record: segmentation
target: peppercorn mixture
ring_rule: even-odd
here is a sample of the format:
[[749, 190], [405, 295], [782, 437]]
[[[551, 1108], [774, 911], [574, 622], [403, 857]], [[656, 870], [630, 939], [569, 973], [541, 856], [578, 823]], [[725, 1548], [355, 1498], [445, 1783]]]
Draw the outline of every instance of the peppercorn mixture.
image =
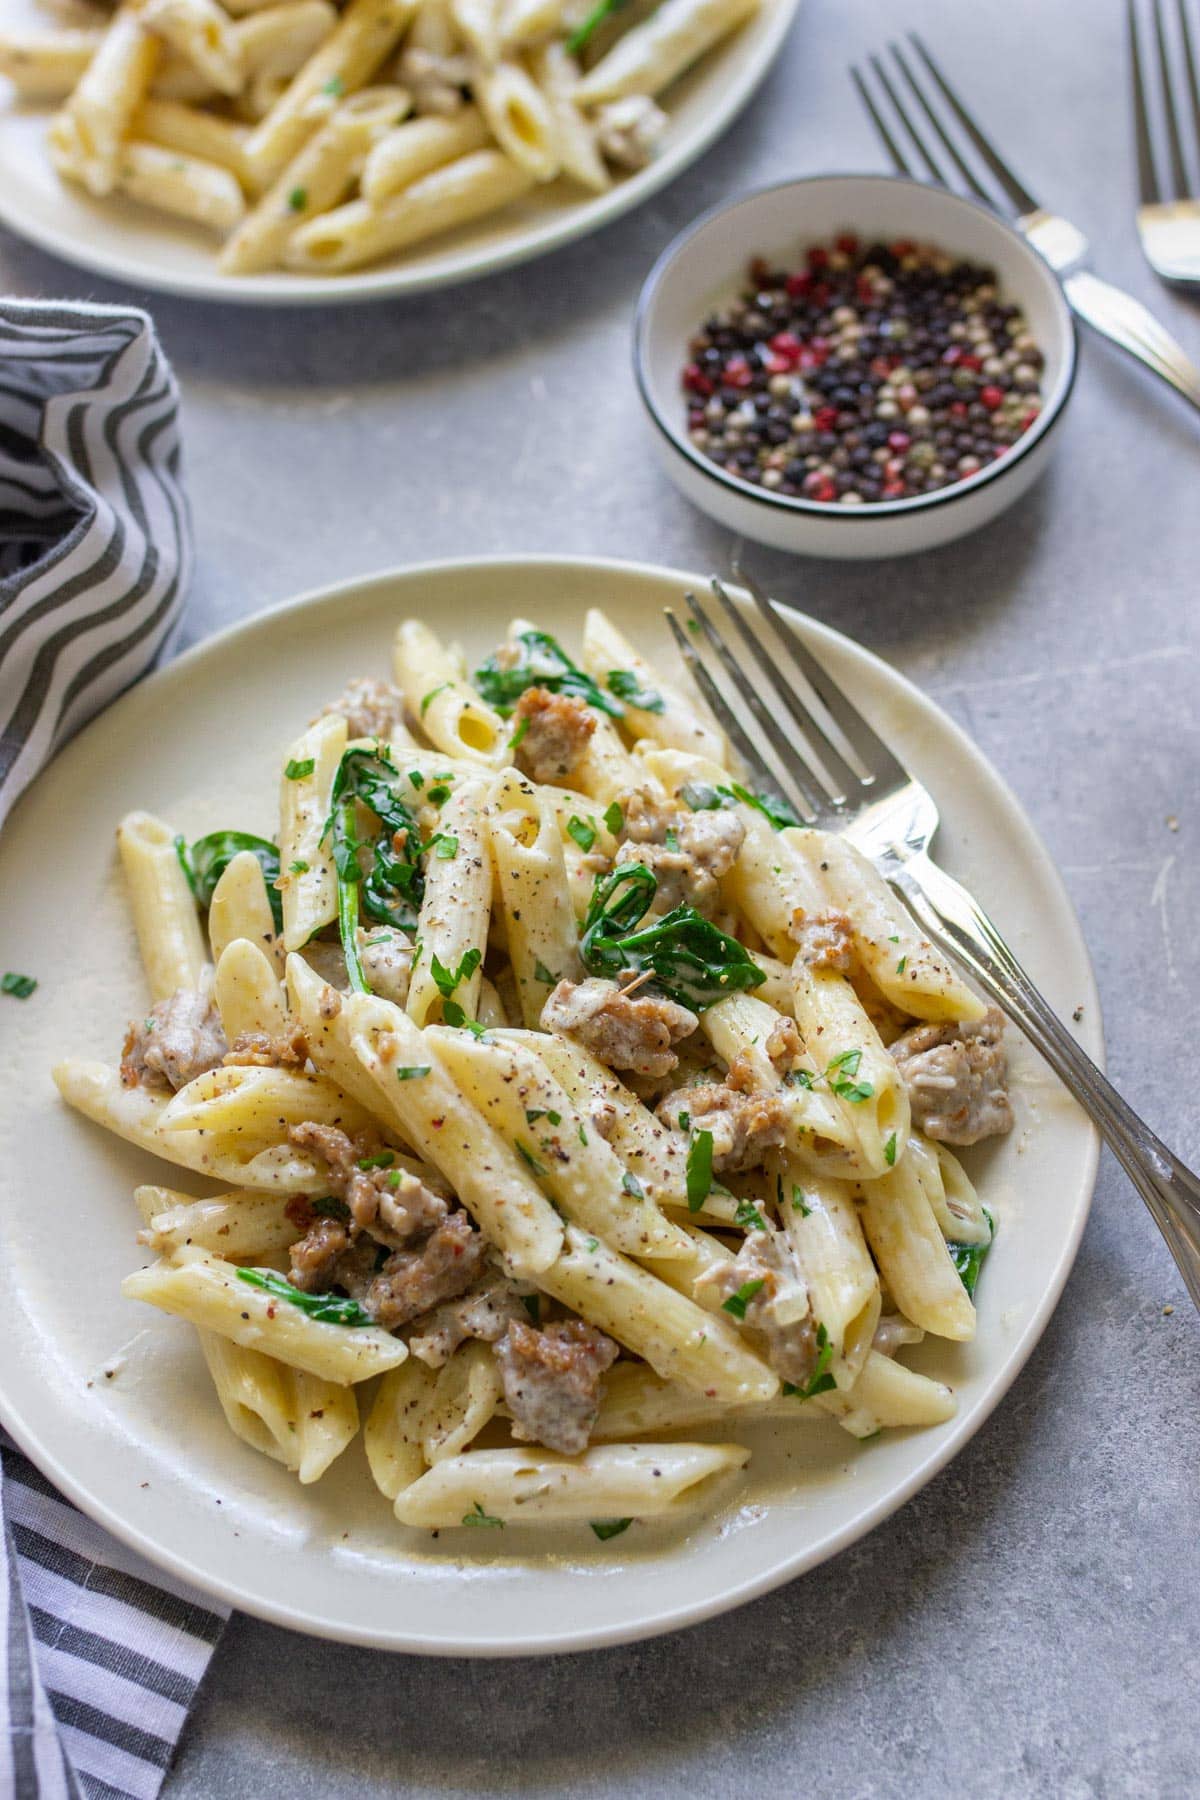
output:
[[728, 474], [780, 495], [841, 506], [894, 501], [928, 493], [964, 480], [1007, 452], [1040, 416], [1043, 356], [1019, 308], [1000, 299], [994, 270], [955, 258], [941, 249], [907, 240], [864, 245], [847, 233], [807, 251], [804, 266], [792, 273], [756, 258], [748, 267], [748, 285], [731, 305], [711, 315], [689, 345], [690, 359], [683, 372], [689, 442]]

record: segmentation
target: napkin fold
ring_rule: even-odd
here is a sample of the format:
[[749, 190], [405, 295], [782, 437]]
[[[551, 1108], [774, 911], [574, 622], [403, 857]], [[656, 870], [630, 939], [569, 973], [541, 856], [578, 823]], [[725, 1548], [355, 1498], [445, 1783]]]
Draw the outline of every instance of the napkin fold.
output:
[[[47, 760], [85, 721], [148, 670], [168, 648], [178, 626], [192, 566], [191, 524], [181, 480], [177, 388], [147, 314], [132, 308], [0, 300], [0, 821]], [[64, 1500], [0, 1430], [0, 1800], [155, 1800], [227, 1613], [128, 1550]]]
[[0, 825], [18, 795], [55, 751], [88, 719], [149, 669], [168, 647], [178, 626], [192, 567], [191, 521], [181, 480], [177, 387], [148, 316], [139, 309], [0, 299]]

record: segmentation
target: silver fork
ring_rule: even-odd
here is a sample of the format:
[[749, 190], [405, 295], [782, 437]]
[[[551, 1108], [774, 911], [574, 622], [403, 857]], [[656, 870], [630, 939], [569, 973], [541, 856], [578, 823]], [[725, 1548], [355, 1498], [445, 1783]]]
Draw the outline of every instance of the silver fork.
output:
[[[965, 965], [983, 989], [1023, 1031], [1096, 1124], [1150, 1210], [1182, 1274], [1192, 1300], [1200, 1310], [1200, 1180], [1154, 1135], [1086, 1056], [1025, 972], [993, 922], [965, 889], [935, 864], [928, 851], [940, 821], [936, 804], [926, 788], [908, 772], [807, 647], [797, 630], [742, 569], [736, 571], [766, 627], [761, 638], [720, 580], [712, 579], [712, 591], [730, 626], [723, 635], [694, 594], [686, 597], [696, 639], [683, 630], [670, 608], [666, 614], [682, 657], [712, 709], [764, 792], [799, 808], [804, 821], [841, 833], [873, 862], [880, 874], [898, 891], [930, 938]], [[860, 772], [784, 671], [789, 658], [862, 768]], [[727, 701], [696, 646], [704, 644], [724, 672], [737, 704]], [[786, 792], [760, 752], [752, 734], [756, 724], [788, 781]]]
[[[1138, 230], [1146, 260], [1164, 281], [1186, 287], [1200, 287], [1200, 196], [1188, 176], [1170, 42], [1162, 0], [1154, 0], [1152, 8], [1170, 178], [1164, 186], [1159, 180], [1150, 122], [1155, 109], [1141, 48], [1135, 0], [1127, 1], [1140, 204], [1137, 213]], [[1200, 78], [1186, 0], [1176, 0], [1179, 59], [1193, 123], [1193, 152], [1200, 159]]]
[[[997, 213], [1008, 213], [1014, 225], [1059, 276], [1067, 301], [1079, 317], [1150, 370], [1200, 411], [1200, 372], [1168, 332], [1138, 300], [1094, 275], [1085, 265], [1090, 253], [1088, 241], [1076, 225], [1042, 208], [971, 117], [918, 35], [910, 32], [909, 39], [924, 67], [920, 81], [899, 45], [889, 46], [901, 83], [911, 98], [907, 105], [879, 55], [869, 58], [878, 83], [903, 131], [914, 146], [927, 173], [918, 172], [858, 68], [851, 68], [851, 76], [892, 161], [899, 172], [951, 188], [943, 158], [972, 196]], [[968, 163], [937, 106], [939, 100], [1005, 199], [999, 202]], [[914, 115], [914, 100], [928, 127], [923, 135]]]

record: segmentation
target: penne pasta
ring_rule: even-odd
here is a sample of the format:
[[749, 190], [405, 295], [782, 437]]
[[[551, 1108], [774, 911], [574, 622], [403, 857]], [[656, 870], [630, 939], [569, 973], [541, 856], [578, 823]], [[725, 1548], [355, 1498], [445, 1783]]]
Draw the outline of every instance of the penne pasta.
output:
[[164, 1187], [144, 1186], [135, 1191], [135, 1200], [147, 1226], [138, 1239], [160, 1256], [170, 1257], [176, 1250], [193, 1245], [231, 1262], [256, 1262], [285, 1252], [302, 1233], [287, 1213], [285, 1197], [277, 1193], [255, 1193], [237, 1189], [202, 1200]]
[[[542, 43], [528, 54], [529, 71], [545, 99], [550, 114], [563, 173], [595, 193], [609, 189], [612, 179], [598, 145], [595, 127], [575, 102], [574, 93], [579, 77], [579, 66], [562, 42]], [[516, 0], [506, 15], [518, 33], [536, 32], [535, 15], [559, 10], [559, 0]]]
[[[664, 679], [599, 608], [590, 608], [584, 622], [582, 664], [601, 686], [615, 693], [626, 706], [626, 730], [637, 739], [648, 739], [658, 746], [698, 756], [723, 767], [728, 764], [729, 750], [723, 733], [681, 690]], [[639, 705], [629, 695], [641, 696], [648, 704]], [[623, 678], [612, 686], [614, 674]]]
[[428, 862], [417, 930], [421, 953], [414, 962], [407, 1000], [408, 1014], [419, 1027], [441, 1019], [446, 1002], [452, 1001], [470, 1020], [476, 1018], [481, 982], [480, 966], [487, 943], [492, 891], [492, 869], [484, 810], [489, 786], [483, 779], [462, 780], [441, 807], [433, 854]]
[[454, 659], [428, 627], [415, 620], [405, 620], [397, 630], [393, 651], [394, 677], [404, 696], [407, 709], [437, 749], [469, 762], [494, 767], [502, 760], [508, 730], [499, 715], [482, 701], [464, 679]]
[[781, 1171], [780, 1219], [799, 1260], [808, 1289], [814, 1315], [824, 1327], [831, 1350], [830, 1369], [838, 1389], [850, 1389], [860, 1374], [873, 1342], [882, 1307], [879, 1281], [853, 1202], [853, 1189], [844, 1183], [814, 1175], [801, 1165], [785, 1163]]
[[67, 110], [76, 166], [72, 171], [93, 195], [104, 196], [117, 185], [120, 162], [134, 115], [146, 96], [160, 59], [161, 44], [143, 25], [136, 9], [127, 3], [119, 7], [113, 21], [71, 95]]
[[512, 770], [500, 774], [491, 792], [487, 814], [490, 847], [507, 946], [525, 1025], [536, 1031], [548, 993], [563, 978], [578, 980], [582, 973], [578, 950], [578, 934], [562, 843], [554, 810], [531, 783]]
[[477, 108], [465, 107], [450, 117], [429, 116], [407, 120], [384, 135], [371, 149], [364, 164], [360, 185], [363, 199], [376, 207], [425, 174], [487, 145], [489, 132]]
[[476, 1523], [558, 1522], [622, 1516], [646, 1518], [676, 1516], [710, 1503], [711, 1488], [722, 1478], [745, 1466], [749, 1453], [738, 1445], [674, 1444], [606, 1445], [573, 1459], [533, 1450], [484, 1450], [446, 1459], [398, 1495], [395, 1510], [400, 1523], [435, 1530]]
[[62, 28], [51, 31], [31, 33], [7, 30], [0, 31], [0, 74], [7, 78], [22, 99], [30, 102], [60, 100], [67, 98], [83, 76], [103, 40], [104, 30], [98, 27]]
[[903, 1316], [930, 1333], [957, 1341], [969, 1341], [975, 1336], [975, 1309], [958, 1275], [921, 1180], [916, 1159], [905, 1158], [885, 1177], [860, 1184], [861, 1221], [883, 1281]]
[[235, 95], [240, 92], [245, 79], [241, 43], [224, 8], [213, 0], [139, 0], [138, 17], [143, 26], [176, 52], [183, 61], [196, 70], [204, 81], [222, 95]]
[[154, 1001], [167, 999], [180, 988], [200, 989], [208, 965], [196, 905], [169, 826], [145, 813], [131, 813], [123, 819], [117, 833], [117, 845], [127, 884], [139, 946], [151, 996]]
[[412, 1356], [408, 1361], [384, 1373], [364, 1428], [364, 1447], [373, 1480], [387, 1499], [394, 1500], [427, 1470], [423, 1449], [424, 1418], [437, 1382], [437, 1372]]
[[280, 890], [282, 897], [284, 947], [290, 951], [299, 949], [336, 917], [336, 874], [326, 832], [334, 780], [347, 743], [346, 721], [337, 714], [320, 718], [291, 747], [284, 766], [280, 792]]
[[502, 1389], [498, 1365], [489, 1345], [475, 1342], [462, 1346], [438, 1372], [421, 1419], [421, 1448], [425, 1463], [431, 1466], [461, 1453], [477, 1437], [496, 1412]]
[[576, 97], [584, 107], [634, 94], [655, 95], [662, 91], [719, 40], [744, 22], [757, 8], [759, 0], [664, 0], [647, 18], [617, 40], [612, 49], [580, 80]]
[[253, 851], [243, 850], [231, 858], [214, 886], [208, 914], [208, 930], [213, 962], [219, 964], [224, 950], [236, 939], [248, 940], [264, 952], [273, 952], [275, 945], [275, 924], [262, 867]]
[[358, 1433], [358, 1412], [353, 1390], [280, 1363], [274, 1358], [238, 1345], [211, 1331], [199, 1330], [200, 1343], [225, 1417], [234, 1434], [257, 1450], [282, 1463], [306, 1486], [319, 1479]]
[[256, 1034], [275, 1039], [283, 1034], [287, 1024], [283, 992], [273, 963], [256, 943], [242, 937], [229, 943], [220, 956], [214, 977], [213, 994], [226, 1040], [232, 1047], [242, 1035]]
[[479, 110], [501, 150], [539, 184], [552, 180], [561, 168], [558, 134], [549, 101], [526, 71], [516, 62], [504, 61], [481, 67], [472, 80], [472, 91]]

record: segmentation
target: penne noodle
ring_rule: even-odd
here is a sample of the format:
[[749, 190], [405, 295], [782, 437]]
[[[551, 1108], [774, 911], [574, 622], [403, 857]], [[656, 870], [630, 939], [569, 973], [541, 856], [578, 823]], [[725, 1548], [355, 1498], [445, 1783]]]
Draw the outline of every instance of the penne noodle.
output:
[[928, 1426], [943, 1423], [955, 1415], [956, 1402], [951, 1389], [871, 1349], [855, 1385], [846, 1393], [823, 1393], [809, 1404], [835, 1417], [845, 1430], [860, 1438], [871, 1438], [879, 1429]]
[[345, 101], [287, 165], [226, 244], [219, 259], [221, 268], [231, 273], [254, 272], [278, 266], [291, 234], [301, 220], [319, 215], [342, 199], [375, 144], [405, 116], [412, 102], [405, 89], [377, 87], [362, 90]]
[[[611, 185], [611, 176], [598, 146], [595, 126], [575, 103], [574, 94], [580, 67], [560, 41], [541, 44], [529, 54], [528, 61], [530, 72], [545, 98], [551, 116], [563, 173], [594, 192], [605, 192]], [[548, 10], [547, 0], [524, 0], [525, 17], [520, 29], [532, 30], [535, 9]]]
[[275, 925], [262, 866], [252, 851], [244, 850], [231, 858], [214, 887], [209, 907], [208, 930], [213, 962], [219, 963], [225, 949], [236, 939], [247, 939], [264, 952], [273, 952], [275, 945]]
[[416, 1358], [412, 1357], [383, 1375], [364, 1428], [364, 1447], [373, 1479], [384, 1496], [393, 1501], [423, 1474], [427, 1467], [422, 1447], [424, 1418], [437, 1380], [437, 1373]]
[[584, 75], [577, 89], [578, 102], [586, 107], [632, 94], [655, 95], [662, 91], [719, 40], [745, 21], [757, 8], [760, 0], [664, 0], [647, 18], [623, 35], [600, 61]]
[[835, 970], [808, 966], [799, 953], [792, 966], [796, 1026], [817, 1069], [820, 1082], [842, 1104], [859, 1146], [858, 1168], [863, 1176], [883, 1175], [904, 1153], [910, 1127], [910, 1102], [897, 1068], [849, 982]]
[[748, 1461], [749, 1452], [733, 1444], [606, 1445], [572, 1459], [537, 1449], [475, 1451], [443, 1461], [398, 1495], [395, 1510], [400, 1523], [437, 1530], [478, 1522], [558, 1522], [624, 1516], [647, 1518], [680, 1515], [709, 1503], [713, 1486]]
[[326, 832], [334, 780], [347, 743], [346, 721], [337, 714], [320, 717], [290, 748], [280, 782], [280, 876], [278, 884], [282, 896], [283, 944], [288, 951], [300, 949], [320, 930], [335, 919], [337, 910], [336, 874]]
[[496, 1359], [489, 1344], [472, 1342], [461, 1347], [438, 1372], [421, 1419], [421, 1445], [424, 1461], [431, 1466], [463, 1452], [495, 1415], [503, 1387]]
[[839, 1389], [848, 1389], [857, 1380], [871, 1347], [882, 1308], [878, 1277], [853, 1203], [853, 1190], [847, 1184], [815, 1175], [800, 1164], [784, 1163], [781, 1172], [782, 1193], [779, 1204], [780, 1220], [799, 1261], [808, 1289], [814, 1317], [824, 1326], [831, 1349], [830, 1370]]
[[700, 1019], [703, 1031], [727, 1065], [740, 1058], [740, 1066], [752, 1070], [756, 1085], [775, 1094], [788, 1115], [788, 1150], [818, 1172], [835, 1175], [857, 1172], [863, 1165], [856, 1121], [818, 1081], [812, 1057], [799, 1059], [796, 1068], [809, 1075], [812, 1085], [786, 1079], [771, 1055], [772, 1040], [785, 1022], [784, 1017], [750, 992], [731, 995], [707, 1009]]
[[152, 1000], [166, 1000], [180, 988], [200, 990], [208, 964], [195, 900], [176, 850], [175, 836], [167, 825], [147, 813], [128, 813], [117, 829], [117, 845], [125, 875], [141, 956]]
[[485, 69], [496, 63], [499, 54], [500, 34], [500, 0], [448, 0], [447, 12], [458, 38], [480, 61]]
[[404, 695], [407, 710], [438, 750], [472, 763], [495, 767], [504, 759], [508, 729], [498, 713], [484, 703], [465, 680], [455, 660], [423, 622], [411, 619], [401, 623], [394, 639], [393, 658], [395, 680]]
[[104, 28], [92, 27], [65, 28], [35, 33], [7, 30], [0, 31], [0, 74], [8, 79], [21, 99], [32, 102], [64, 100], [69, 96], [87, 70], [105, 35]]
[[499, 775], [490, 795], [487, 818], [490, 846], [507, 945], [525, 1025], [536, 1031], [547, 996], [559, 979], [579, 980], [583, 973], [578, 954], [578, 932], [556, 815], [536, 787], [512, 769]]
[[638, 706], [619, 693], [626, 706], [626, 729], [636, 739], [651, 739], [656, 746], [698, 756], [723, 767], [728, 765], [729, 751], [725, 736], [682, 690], [665, 680], [599, 608], [590, 608], [584, 622], [582, 664], [602, 688], [609, 690], [614, 671], [631, 676], [633, 691], [652, 700], [651, 706]]
[[561, 166], [558, 131], [548, 100], [524, 68], [518, 63], [507, 61], [480, 68], [473, 77], [472, 90], [477, 106], [500, 148], [540, 184], [554, 179]]
[[118, 8], [113, 20], [69, 100], [67, 110], [72, 141], [78, 161], [77, 176], [94, 196], [111, 192], [117, 184], [120, 163], [132, 121], [151, 84], [161, 53], [160, 41], [145, 29], [134, 7], [126, 3]]
[[196, 1077], [169, 1099], [160, 1117], [160, 1130], [167, 1133], [197, 1131], [220, 1137], [235, 1137], [246, 1145], [267, 1148], [285, 1135], [289, 1126], [309, 1122], [336, 1127], [349, 1135], [372, 1131], [371, 1116], [325, 1077], [276, 1067], [223, 1066]]
[[[413, 966], [406, 1011], [419, 1027], [440, 1020], [449, 999], [471, 1019], [476, 1017], [481, 982], [480, 965], [487, 944], [492, 888], [492, 869], [484, 810], [489, 789], [486, 780], [474, 779], [461, 782], [442, 806], [433, 851], [427, 860], [424, 891], [417, 930], [421, 951]], [[472, 958], [476, 966], [468, 973], [461, 973]], [[450, 994], [442, 990], [458, 975]]]
[[234, 1434], [254, 1448], [284, 1464], [306, 1486], [319, 1479], [358, 1433], [358, 1412], [353, 1390], [290, 1367], [260, 1352], [237, 1345], [214, 1332], [199, 1330], [201, 1347], [227, 1421]]
[[287, 1023], [283, 992], [273, 963], [259, 946], [243, 937], [228, 944], [219, 958], [213, 984], [213, 995], [226, 1040], [231, 1047], [244, 1034], [261, 1034], [269, 1038], [284, 1035]]
[[124, 1297], [144, 1301], [245, 1347], [263, 1352], [308, 1374], [342, 1385], [356, 1383], [404, 1362], [408, 1353], [403, 1341], [374, 1326], [351, 1327], [317, 1320], [293, 1304], [243, 1280], [233, 1267], [196, 1248], [178, 1250], [173, 1257], [131, 1274], [121, 1283]]
[[136, 1204], [148, 1224], [138, 1238], [158, 1255], [169, 1257], [177, 1250], [192, 1244], [230, 1262], [252, 1262], [272, 1257], [289, 1248], [301, 1234], [300, 1229], [287, 1215], [285, 1197], [275, 1193], [255, 1193], [237, 1189], [202, 1200], [167, 1188], [144, 1185], [135, 1191]]
[[930, 1143], [915, 1135], [909, 1142], [910, 1149], [919, 1151], [923, 1182], [929, 1153], [936, 1159], [940, 1180], [940, 1200], [934, 1201], [932, 1185], [926, 1188], [945, 1236], [950, 1242], [970, 1244], [991, 1244], [994, 1232], [976, 1190], [958, 1158], [942, 1143]]
[[234, 96], [241, 91], [245, 79], [241, 43], [226, 11], [213, 0], [138, 0], [138, 17], [143, 26], [169, 47], [219, 93]]
[[372, 147], [364, 165], [360, 185], [363, 198], [376, 207], [425, 174], [487, 145], [490, 133], [477, 108], [465, 107], [452, 116], [413, 118], [395, 126]]
[[598, 1131], [587, 1128], [568, 1095], [529, 1048], [509, 1037], [493, 1042], [476, 1041], [467, 1032], [436, 1028], [428, 1034], [437, 1054], [461, 1090], [519, 1156], [569, 1220], [634, 1258], [687, 1255], [686, 1235], [664, 1218]]
[[958, 1274], [921, 1181], [916, 1159], [905, 1158], [886, 1177], [860, 1183], [861, 1221], [883, 1281], [902, 1315], [929, 1333], [957, 1341], [969, 1341], [975, 1336], [975, 1309]]

